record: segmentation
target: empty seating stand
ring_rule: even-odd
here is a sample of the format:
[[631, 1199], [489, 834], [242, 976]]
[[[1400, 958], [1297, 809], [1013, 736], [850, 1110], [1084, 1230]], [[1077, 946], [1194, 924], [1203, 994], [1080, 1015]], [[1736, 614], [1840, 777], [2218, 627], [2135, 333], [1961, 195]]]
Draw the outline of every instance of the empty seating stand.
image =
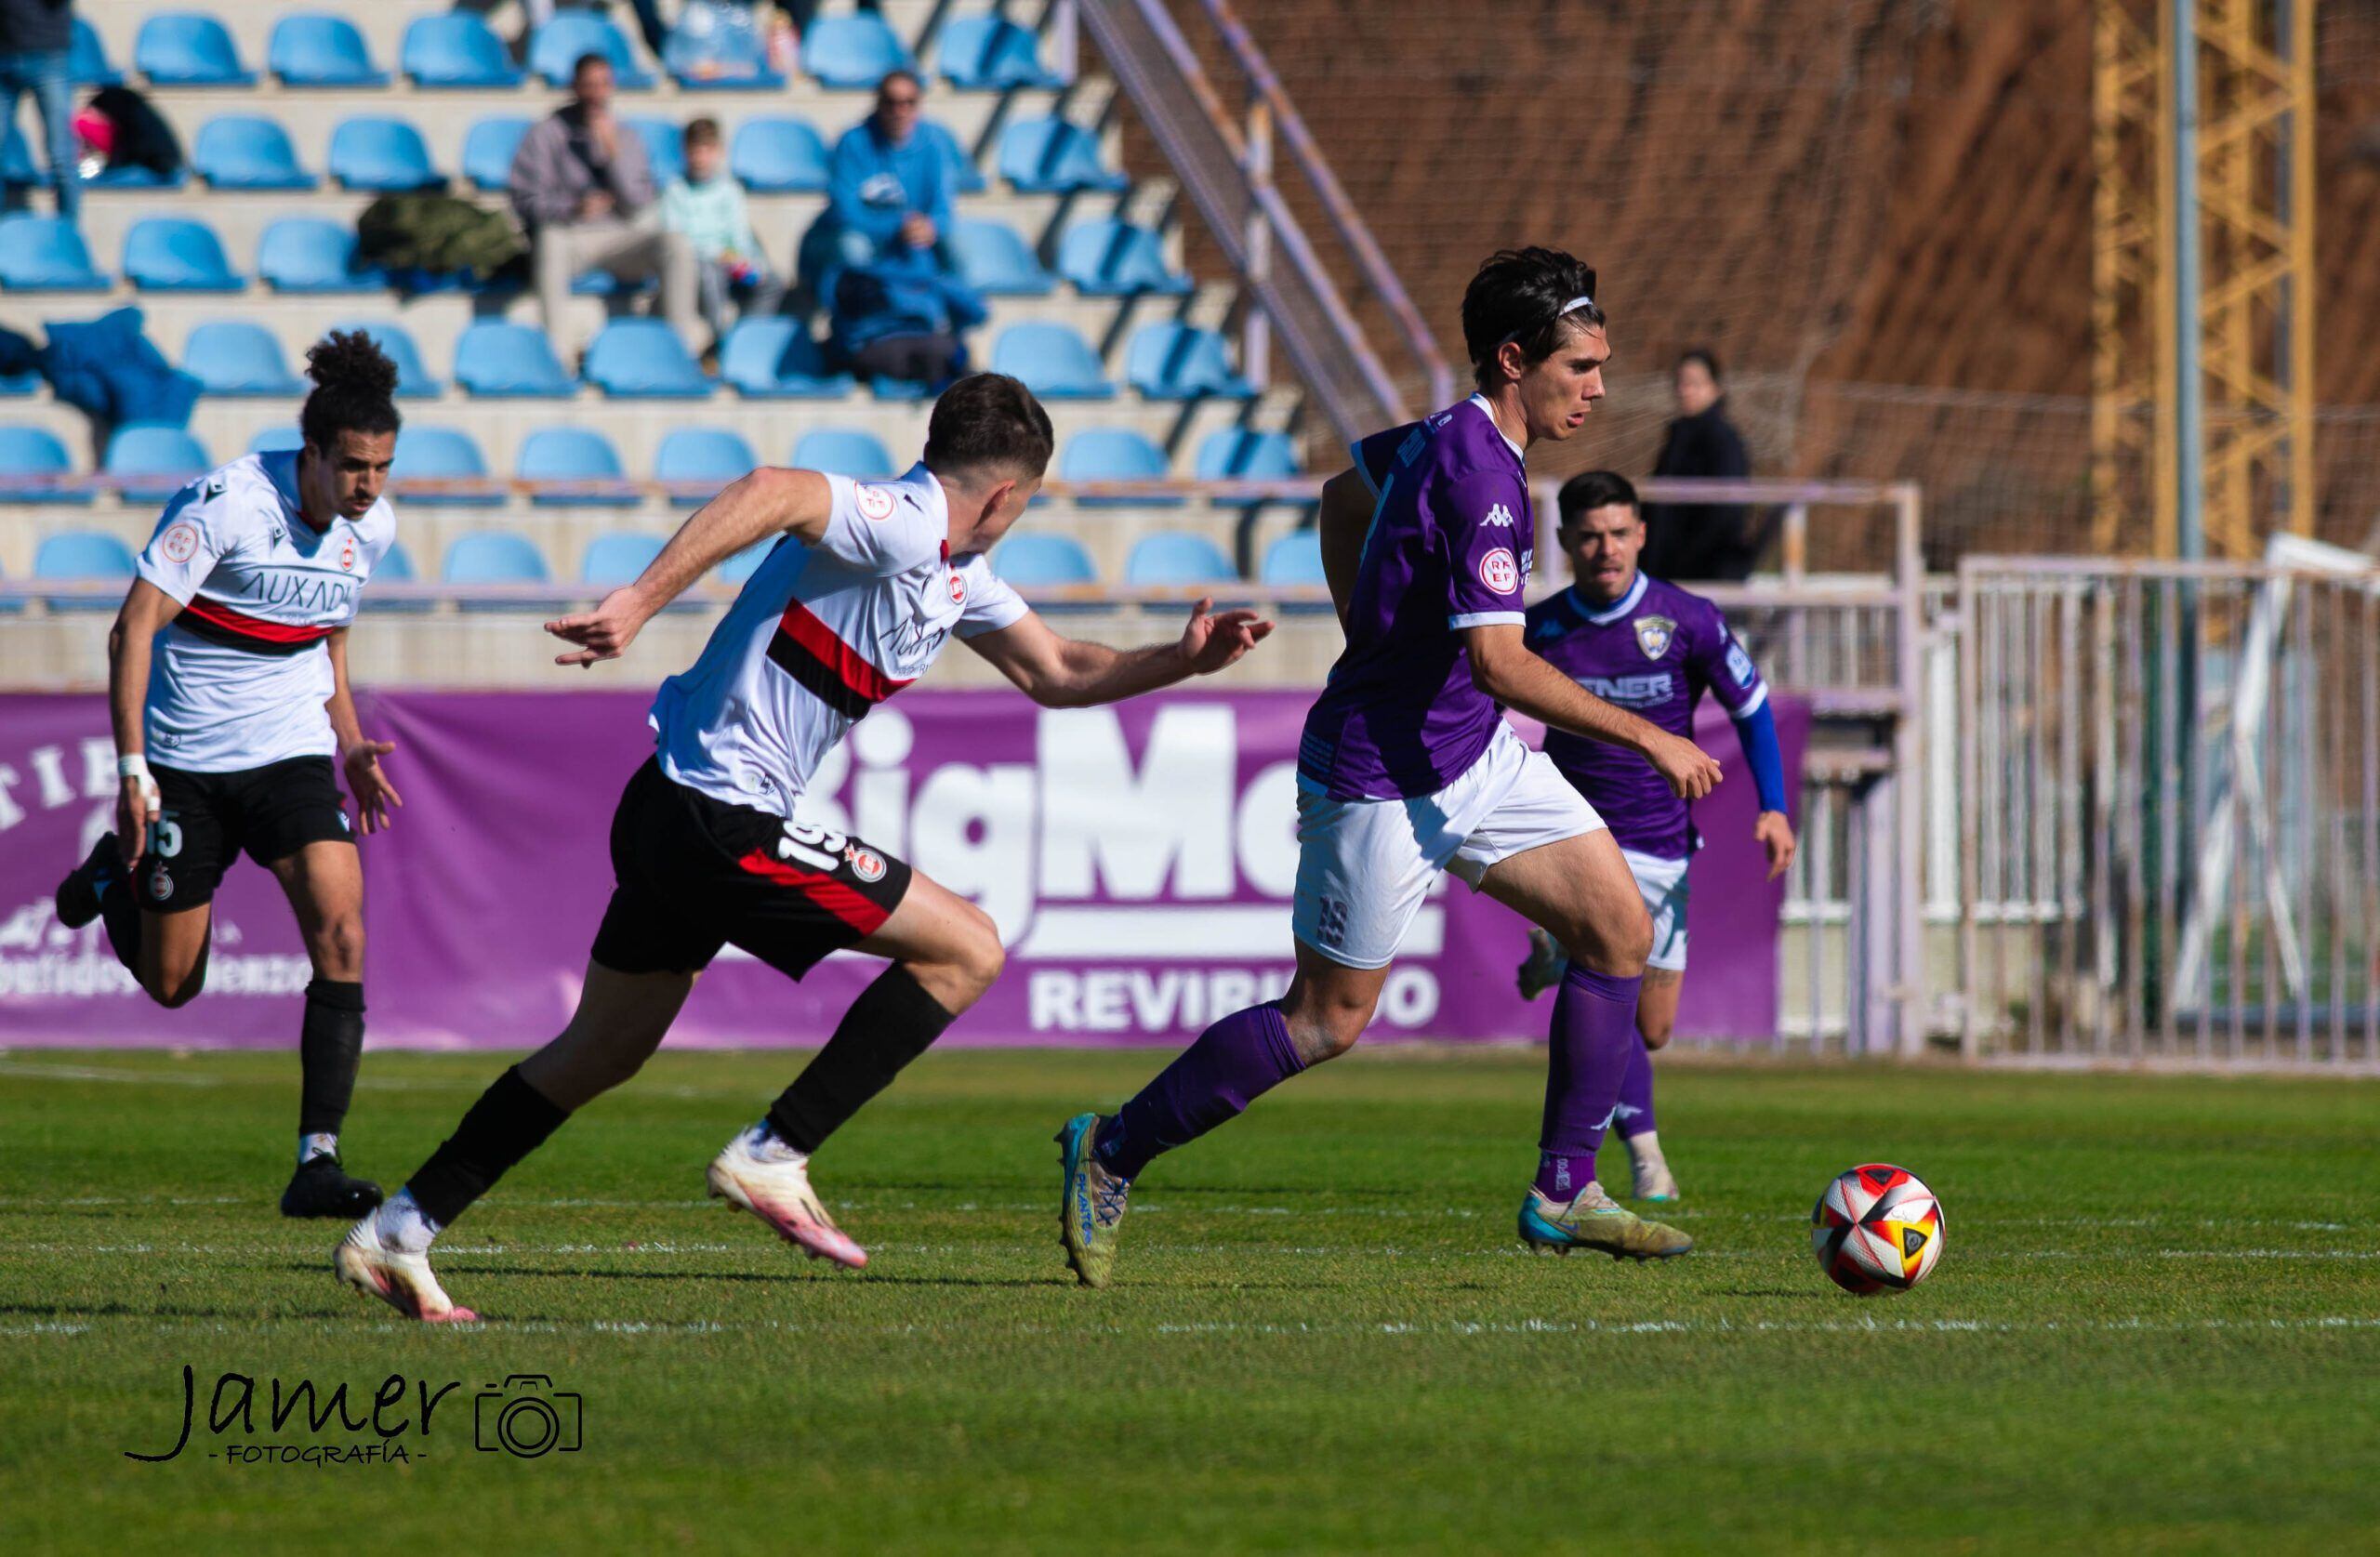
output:
[[268, 69], [285, 86], [304, 88], [377, 88], [389, 85], [390, 76], [375, 65], [363, 35], [350, 20], [337, 15], [302, 13], [284, 16], [272, 28], [268, 46]]
[[139, 219], [126, 234], [121, 266], [127, 280], [141, 290], [165, 291], [237, 292], [245, 288], [245, 278], [231, 269], [217, 233], [203, 222], [185, 218], [156, 217]]
[[519, 86], [525, 76], [512, 62], [505, 46], [484, 20], [472, 12], [457, 10], [417, 18], [408, 25], [401, 49], [400, 69], [417, 87], [502, 91]]
[[1065, 82], [1042, 63], [1036, 36], [1025, 28], [996, 14], [954, 19], [944, 25], [939, 36], [937, 60], [940, 74], [951, 86], [964, 90], [1060, 89]]
[[417, 128], [404, 120], [378, 116], [360, 116], [343, 122], [334, 130], [327, 159], [329, 176], [348, 190], [370, 192], [400, 192], [442, 187], [444, 183]]
[[882, 17], [873, 12], [816, 16], [802, 37], [800, 57], [803, 71], [826, 87], [844, 89], [873, 89], [887, 73], [896, 70], [917, 71], [916, 61]]
[[827, 189], [831, 177], [829, 153], [817, 131], [804, 120], [779, 115], [747, 119], [735, 128], [729, 153], [730, 172], [752, 193], [819, 192]]
[[192, 329], [184, 348], [182, 369], [199, 379], [205, 394], [236, 397], [297, 396], [304, 390], [306, 383], [292, 372], [277, 337], [269, 328], [250, 319], [210, 321]]
[[995, 340], [991, 370], [1017, 377], [1043, 398], [1064, 400], [1099, 400], [1112, 398], [1115, 392], [1091, 348], [1073, 328], [1061, 323], [1028, 321], [1010, 326]]
[[243, 65], [228, 29], [215, 17], [195, 13], [168, 12], [152, 15], [143, 22], [135, 41], [134, 65], [152, 86], [245, 87], [255, 84], [255, 75]]
[[250, 191], [291, 191], [313, 189], [318, 179], [304, 168], [284, 128], [274, 120], [258, 115], [230, 114], [214, 117], [202, 126], [192, 146], [191, 165], [200, 178], [214, 189]]
[[385, 292], [390, 281], [384, 270], [360, 262], [357, 237], [351, 226], [318, 218], [284, 218], [269, 225], [259, 238], [256, 267], [258, 277], [278, 292], [313, 294]]

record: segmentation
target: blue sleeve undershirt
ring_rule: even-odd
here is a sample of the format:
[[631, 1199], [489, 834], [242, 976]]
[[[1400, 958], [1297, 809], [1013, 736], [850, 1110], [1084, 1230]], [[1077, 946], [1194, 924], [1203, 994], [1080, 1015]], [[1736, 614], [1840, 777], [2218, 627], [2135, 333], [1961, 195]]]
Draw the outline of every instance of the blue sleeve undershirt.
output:
[[1789, 813], [1780, 746], [1769, 701], [1764, 698], [1755, 709], [1732, 720], [1746, 759], [1753, 776], [1760, 811]]

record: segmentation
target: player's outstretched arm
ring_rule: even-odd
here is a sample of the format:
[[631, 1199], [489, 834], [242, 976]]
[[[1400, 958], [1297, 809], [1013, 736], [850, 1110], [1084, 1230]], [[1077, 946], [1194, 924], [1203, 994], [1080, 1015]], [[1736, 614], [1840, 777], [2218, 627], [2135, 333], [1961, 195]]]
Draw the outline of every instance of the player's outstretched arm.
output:
[[1246, 609], [1211, 613], [1211, 600], [1202, 598], [1192, 609], [1182, 637], [1172, 642], [1127, 651], [1063, 637], [1030, 611], [1008, 627], [962, 640], [1037, 703], [1052, 707], [1086, 706], [1119, 701], [1199, 675], [1211, 674], [1235, 663], [1273, 631], [1273, 623]]
[[403, 801], [379, 767], [379, 759], [395, 751], [394, 742], [368, 740], [363, 733], [351, 693], [347, 660], [348, 627], [334, 628], [325, 643], [333, 672], [334, 689], [326, 706], [349, 789], [355, 802], [363, 831], [368, 836], [392, 825], [391, 808], [402, 808]]
[[769, 535], [787, 531], [811, 546], [822, 539], [832, 509], [827, 479], [814, 471], [763, 467], [736, 481], [691, 516], [636, 581], [612, 592], [593, 612], [545, 623], [546, 631], [580, 647], [555, 659], [558, 665], [586, 666], [620, 656], [649, 619], [720, 562]]
[[145, 705], [155, 636], [181, 612], [183, 603], [143, 578], [134, 581], [109, 635], [110, 698], [112, 729], [119, 756], [120, 779], [116, 818], [118, 845], [127, 868], [137, 864], [145, 848], [148, 826], [160, 816], [158, 789], [145, 770]]
[[1324, 484], [1316, 527], [1325, 575], [1343, 633], [1352, 605], [1362, 550], [1378, 499], [1362, 472], [1352, 467]]
[[1557, 728], [1636, 751], [1647, 759], [1679, 798], [1700, 798], [1720, 783], [1720, 765], [1689, 740], [1671, 734], [1594, 695], [1526, 647], [1519, 624], [1492, 623], [1462, 629], [1474, 686], [1503, 705]]

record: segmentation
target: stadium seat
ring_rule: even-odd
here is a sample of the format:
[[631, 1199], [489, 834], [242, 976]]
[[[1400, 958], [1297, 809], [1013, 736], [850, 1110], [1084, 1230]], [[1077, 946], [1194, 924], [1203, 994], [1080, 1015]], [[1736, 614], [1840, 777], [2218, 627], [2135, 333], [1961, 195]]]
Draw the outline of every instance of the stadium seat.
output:
[[531, 121], [522, 117], [498, 116], [478, 120], [466, 135], [461, 158], [461, 171], [482, 191], [499, 192], [508, 189], [509, 168], [520, 143], [531, 125]]
[[[392, 542], [374, 567], [371, 585], [412, 585], [417, 581], [417, 570], [403, 542]], [[432, 609], [433, 602], [427, 600], [391, 600], [384, 589], [366, 587], [358, 609], [391, 613], [421, 613]]]
[[1200, 442], [1196, 458], [1196, 474], [1203, 481], [1289, 479], [1301, 473], [1295, 447], [1286, 433], [1234, 428], [1215, 431]]
[[786, 86], [785, 76], [769, 62], [765, 39], [757, 27], [720, 32], [709, 24], [709, 12], [688, 7], [665, 39], [661, 55], [662, 65], [681, 90], [781, 90]]
[[268, 46], [268, 69], [286, 87], [366, 88], [389, 86], [390, 77], [375, 65], [364, 36], [350, 20], [337, 15], [301, 13], [284, 16], [273, 27]]
[[385, 271], [359, 261], [357, 236], [351, 225], [317, 218], [283, 218], [268, 226], [258, 241], [256, 268], [259, 278], [278, 292], [314, 294], [362, 293], [386, 290], [390, 282]]
[[69, 54], [69, 73], [72, 84], [79, 87], [121, 85], [124, 77], [108, 58], [103, 42], [96, 30], [86, 18], [73, 17]]
[[889, 24], [874, 11], [816, 17], [800, 40], [801, 70], [827, 88], [873, 89], [887, 73], [896, 70], [916, 70], [916, 62]]
[[680, 506], [697, 506], [760, 464], [748, 442], [740, 433], [727, 429], [705, 428], [678, 428], [667, 434], [655, 453], [654, 479], [670, 488], [670, 501]]
[[955, 219], [945, 240], [955, 257], [959, 273], [967, 285], [986, 296], [1041, 297], [1054, 290], [1055, 282], [1021, 234], [1002, 221], [960, 217]]
[[246, 86], [254, 85], [257, 77], [243, 65], [228, 29], [214, 16], [192, 13], [161, 13], [150, 16], [140, 26], [135, 44], [134, 65], [152, 86]]
[[[1171, 473], [1166, 454], [1142, 433], [1127, 429], [1091, 429], [1074, 435], [1060, 453], [1057, 475], [1065, 482], [1145, 481], [1165, 479]], [[1077, 501], [1087, 506], [1177, 507], [1183, 501], [1179, 495], [1128, 498], [1081, 498]]]
[[[506, 531], [466, 533], [449, 544], [442, 563], [442, 582], [451, 586], [527, 586], [523, 593], [530, 599], [545, 598], [550, 576], [541, 551], [524, 536]], [[465, 609], [503, 609], [510, 602], [501, 597], [466, 603]]]
[[774, 116], [745, 119], [734, 131], [730, 150], [730, 171], [751, 193], [813, 192], [826, 191], [830, 181], [829, 152], [815, 129], [803, 119]]
[[1043, 533], [1012, 534], [999, 544], [993, 559], [993, 571], [1001, 580], [1020, 588], [1072, 585], [1086, 585], [1098, 583], [1097, 570], [1088, 550], [1071, 535]]
[[521, 444], [515, 474], [520, 480], [550, 485], [556, 490], [536, 492], [531, 498], [535, 505], [561, 507], [600, 506], [634, 507], [641, 500], [627, 481], [619, 456], [608, 439], [593, 429], [572, 427], [543, 427], [532, 432]]
[[644, 145], [654, 186], [659, 189], [683, 174], [682, 129], [675, 121], [650, 116], [639, 117], [629, 116], [624, 121], [639, 135]]
[[1230, 368], [1223, 336], [1213, 331], [1170, 322], [1149, 324], [1134, 334], [1127, 352], [1126, 377], [1146, 399], [1186, 400], [1210, 396], [1246, 399], [1256, 393], [1252, 386]]
[[205, 222], [178, 218], [152, 217], [137, 221], [126, 233], [122, 257], [123, 273], [139, 289], [155, 291], [237, 292], [245, 288], [245, 278], [231, 269], [218, 236]]
[[[69, 531], [45, 536], [36, 548], [31, 577], [52, 581], [101, 581], [127, 584], [135, 576], [133, 554], [122, 540], [110, 534]], [[122, 591], [102, 591], [98, 593], [45, 597], [45, 605], [51, 610], [118, 610], [123, 602]]]
[[612, 320], [597, 335], [586, 351], [584, 377], [609, 397], [706, 399], [715, 388], [670, 325], [661, 319], [624, 317]]
[[1034, 33], [997, 14], [953, 19], [940, 31], [937, 56], [939, 73], [950, 86], [963, 89], [998, 90], [1029, 87], [1057, 90], [1065, 85], [1063, 79], [1041, 64]]
[[456, 382], [469, 394], [486, 397], [528, 398], [569, 398], [576, 391], [574, 382], [562, 367], [543, 332], [535, 326], [483, 318], [467, 328], [457, 341], [454, 370]]
[[997, 161], [998, 172], [1020, 193], [1053, 194], [1078, 191], [1118, 191], [1128, 187], [1126, 178], [1103, 166], [1096, 139], [1088, 132], [1058, 117], [1046, 117], [1014, 122], [1000, 135]]
[[851, 376], [828, 370], [819, 348], [801, 323], [787, 317], [744, 318], [732, 327], [721, 349], [721, 378], [747, 399], [842, 399], [853, 391]]
[[778, 538], [774, 537], [758, 542], [721, 562], [715, 570], [715, 575], [720, 582], [739, 587], [747, 582], [778, 543]]
[[1279, 537], [1266, 548], [1261, 563], [1260, 581], [1268, 586], [1305, 586], [1328, 584], [1321, 558], [1318, 530], [1307, 527]]
[[861, 480], [889, 480], [898, 474], [892, 455], [875, 435], [862, 429], [818, 428], [803, 434], [792, 450], [790, 463], [793, 468], [823, 471]]
[[508, 89], [521, 86], [524, 73], [512, 63], [506, 46], [483, 19], [475, 13], [458, 10], [418, 17], [408, 25], [403, 41], [400, 65], [403, 73], [419, 88]]
[[109, 441], [102, 462], [103, 473], [117, 478], [124, 499], [138, 502], [162, 502], [213, 467], [205, 446], [183, 428], [155, 423], [128, 423], [117, 429]]
[[624, 34], [611, 21], [588, 10], [567, 9], [558, 11], [534, 35], [528, 59], [530, 71], [551, 87], [568, 88], [576, 60], [587, 54], [602, 54], [611, 62], [618, 89], [641, 91], [653, 87], [655, 79], [637, 63]]
[[580, 582], [609, 590], [634, 582], [664, 548], [665, 537], [636, 532], [610, 532], [593, 537], [581, 560]]
[[181, 367], [201, 381], [205, 394], [235, 397], [295, 396], [304, 391], [307, 384], [291, 371], [278, 337], [268, 327], [250, 319], [208, 321], [192, 329], [186, 341]]
[[191, 155], [191, 167], [211, 187], [221, 190], [265, 191], [296, 191], [315, 189], [318, 180], [301, 165], [286, 130], [273, 119], [251, 115], [222, 115], [209, 120], [198, 132]]
[[53, 217], [14, 214], [0, 217], [0, 288], [23, 291], [106, 291], [111, 284], [109, 277], [92, 267], [87, 248], [74, 225]]
[[448, 427], [406, 425], [398, 433], [390, 477], [403, 495], [407, 483], [430, 481], [456, 483], [452, 488], [433, 494], [420, 493], [418, 500], [441, 505], [483, 506], [503, 503], [504, 490], [491, 479], [479, 446], [469, 431]]
[[398, 367], [397, 399], [435, 399], [443, 391], [441, 381], [430, 374], [409, 330], [392, 322], [346, 320], [330, 327], [334, 330], [349, 332], [362, 331], [371, 337]]
[[1142, 293], [1181, 296], [1193, 290], [1190, 279], [1168, 267], [1157, 233], [1119, 220], [1102, 218], [1079, 223], [1066, 231], [1059, 248], [1058, 271], [1086, 297], [1120, 297]]
[[0, 503], [88, 505], [93, 496], [87, 487], [75, 483], [73, 459], [60, 441], [46, 429], [23, 426], [0, 426]]
[[294, 426], [265, 428], [251, 437], [247, 451], [251, 454], [269, 454], [295, 452], [302, 447], [303, 437], [299, 429]]
[[1162, 532], [1142, 537], [1128, 554], [1123, 575], [1124, 585], [1137, 587], [1192, 587], [1239, 582], [1238, 571], [1219, 547], [1205, 535], [1188, 533]]
[[1023, 322], [1006, 328], [995, 341], [990, 371], [1010, 375], [1024, 382], [1044, 399], [1086, 400], [1113, 398], [1115, 387], [1105, 378], [1096, 353], [1070, 325], [1052, 322]]
[[327, 161], [328, 174], [347, 190], [373, 192], [399, 192], [443, 187], [445, 179], [436, 169], [423, 138], [414, 125], [399, 119], [363, 115], [341, 122], [333, 132]]

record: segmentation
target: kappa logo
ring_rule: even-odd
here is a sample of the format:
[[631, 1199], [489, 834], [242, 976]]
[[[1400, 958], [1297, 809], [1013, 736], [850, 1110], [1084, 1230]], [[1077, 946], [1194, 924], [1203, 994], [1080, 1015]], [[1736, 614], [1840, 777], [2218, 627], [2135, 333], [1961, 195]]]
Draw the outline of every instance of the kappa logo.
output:
[[1513, 514], [1505, 505], [1499, 503], [1493, 505], [1482, 521], [1483, 525], [1490, 527], [1510, 528], [1514, 522]]
[[860, 483], [854, 490], [854, 501], [861, 513], [871, 521], [880, 521], [890, 517], [894, 510], [896, 500], [892, 493], [884, 487]]
[[1676, 626], [1673, 620], [1659, 616], [1645, 616], [1634, 620], [1633, 629], [1640, 647], [1648, 659], [1659, 660], [1666, 654], [1672, 643]]
[[199, 548], [201, 538], [197, 526], [187, 521], [181, 521], [169, 527], [159, 543], [161, 552], [170, 561], [178, 564], [190, 561]]
[[1513, 594], [1519, 587], [1519, 565], [1513, 552], [1509, 548], [1498, 548], [1482, 556], [1478, 564], [1478, 577], [1490, 591], [1501, 595]]

